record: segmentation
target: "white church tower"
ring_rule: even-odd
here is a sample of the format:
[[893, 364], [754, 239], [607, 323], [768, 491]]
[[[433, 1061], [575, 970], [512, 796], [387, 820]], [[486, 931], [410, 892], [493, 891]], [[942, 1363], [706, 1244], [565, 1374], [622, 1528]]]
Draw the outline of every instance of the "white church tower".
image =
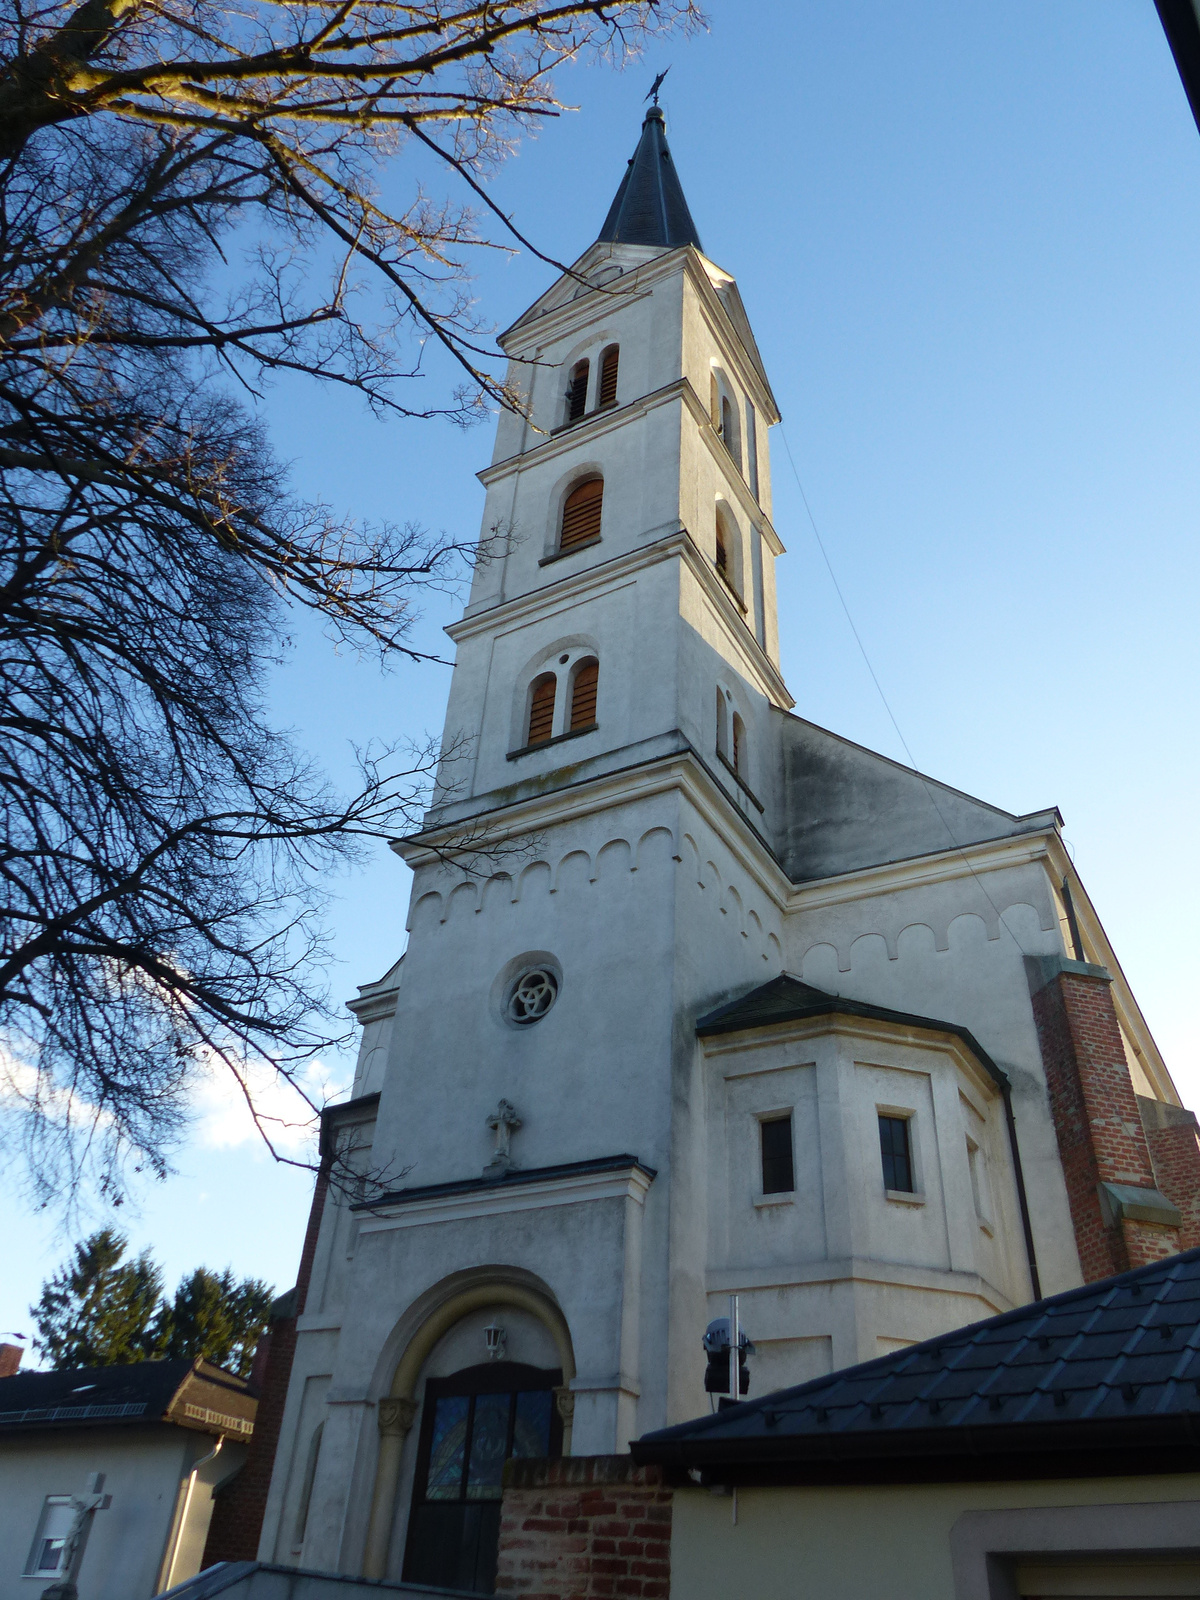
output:
[[[326, 1136], [385, 1181], [352, 1200], [331, 1190], [301, 1286], [294, 1361], [259, 1554], [287, 1564], [490, 1591], [505, 1456], [625, 1452], [631, 1437], [707, 1411], [703, 1330], [738, 1293], [756, 1394], [854, 1363], [1191, 1242], [1196, 1213], [1155, 1166], [1158, 1135], [1195, 1133], [1063, 848], [1056, 810], [1015, 818], [800, 720], [780, 673], [767, 432], [779, 413], [733, 277], [704, 255], [654, 106], [596, 244], [502, 338], [530, 416], [500, 416], [482, 526], [508, 536], [505, 555], [481, 565], [459, 623], [441, 785], [423, 833], [397, 847], [415, 872], [405, 956], [354, 1004], [364, 1036], [353, 1100], [327, 1117]], [[1106, 1141], [1102, 1090], [1117, 1081], [1129, 1149]], [[1101, 1017], [1109, 1055], [1073, 1019], [1086, 1002]], [[458, 867], [445, 857], [465, 836], [487, 850]]]

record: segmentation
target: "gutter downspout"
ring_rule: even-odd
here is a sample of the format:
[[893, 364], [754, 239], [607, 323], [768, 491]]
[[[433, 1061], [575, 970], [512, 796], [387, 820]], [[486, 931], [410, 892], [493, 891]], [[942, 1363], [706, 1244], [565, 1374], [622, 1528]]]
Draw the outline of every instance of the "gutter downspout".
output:
[[186, 1525], [199, 1470], [215, 1459], [221, 1452], [226, 1436], [220, 1435], [209, 1453], [193, 1463], [186, 1478], [182, 1480], [177, 1494], [175, 1510], [164, 1556], [156, 1582], [155, 1595], [171, 1588], [174, 1581], [173, 1571]]
[[1027, 1259], [1035, 1301], [1043, 1298], [1032, 1230], [1030, 1214], [1011, 1099], [1011, 1086], [1006, 1075], [1002, 1090], [1010, 1151], [1014, 1167]]

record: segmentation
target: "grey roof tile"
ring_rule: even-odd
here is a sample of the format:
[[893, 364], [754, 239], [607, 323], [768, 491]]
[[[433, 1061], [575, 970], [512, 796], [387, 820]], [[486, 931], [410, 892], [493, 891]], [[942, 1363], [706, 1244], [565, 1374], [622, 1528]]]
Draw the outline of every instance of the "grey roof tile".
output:
[[1149, 1445], [1146, 1423], [1155, 1418], [1165, 1426], [1152, 1438], [1193, 1448], [1200, 1431], [1200, 1250], [1192, 1250], [1143, 1268], [1032, 1304], [866, 1363], [644, 1437], [632, 1447], [638, 1460], [699, 1467], [719, 1475], [722, 1466], [830, 1460], [831, 1441], [837, 1442], [837, 1459], [967, 1454], [986, 1457], [989, 1451], [1054, 1450], [1059, 1432], [1064, 1448], [1085, 1449], [1088, 1439], [1113, 1444], [1132, 1428]]

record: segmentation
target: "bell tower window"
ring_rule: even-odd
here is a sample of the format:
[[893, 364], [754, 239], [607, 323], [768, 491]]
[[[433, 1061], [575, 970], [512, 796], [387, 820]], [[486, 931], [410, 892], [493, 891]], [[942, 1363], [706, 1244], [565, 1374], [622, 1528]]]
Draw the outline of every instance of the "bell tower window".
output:
[[597, 409], [605, 409], [616, 405], [619, 358], [619, 347], [614, 344], [605, 349], [601, 358], [599, 389], [597, 400]]
[[594, 658], [583, 660], [576, 668], [573, 676], [569, 731], [577, 731], [591, 727], [596, 723], [599, 662]]
[[585, 359], [578, 362], [572, 370], [567, 392], [567, 413], [566, 420], [569, 425], [582, 419], [585, 413], [590, 365], [589, 360]]
[[528, 725], [527, 746], [532, 746], [548, 742], [552, 738], [557, 679], [553, 673], [546, 673], [537, 678], [531, 687]]
[[563, 508], [559, 545], [560, 551], [564, 552], [600, 539], [603, 491], [603, 479], [596, 477], [577, 485], [567, 496]]

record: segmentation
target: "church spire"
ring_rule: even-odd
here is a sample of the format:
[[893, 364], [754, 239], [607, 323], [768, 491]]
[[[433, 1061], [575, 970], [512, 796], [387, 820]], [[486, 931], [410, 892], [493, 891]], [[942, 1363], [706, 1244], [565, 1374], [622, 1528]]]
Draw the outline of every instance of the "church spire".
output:
[[598, 236], [598, 241], [674, 248], [688, 244], [703, 249], [667, 145], [663, 112], [656, 103], [647, 110], [638, 144]]

